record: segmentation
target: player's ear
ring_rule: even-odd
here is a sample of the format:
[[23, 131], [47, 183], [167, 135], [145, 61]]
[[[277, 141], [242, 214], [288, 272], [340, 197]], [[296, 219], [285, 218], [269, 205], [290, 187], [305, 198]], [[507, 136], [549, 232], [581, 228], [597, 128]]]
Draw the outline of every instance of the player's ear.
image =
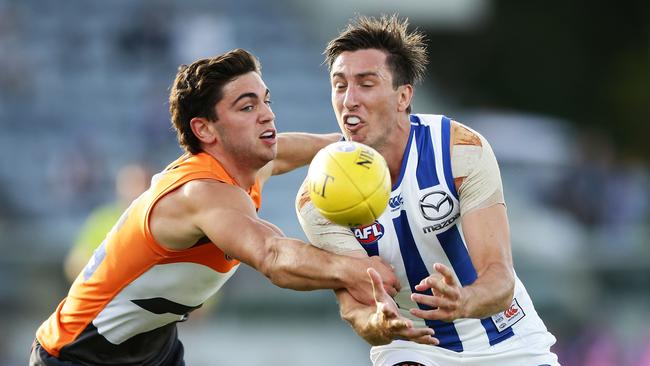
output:
[[412, 99], [413, 95], [413, 89], [412, 85], [408, 84], [400, 85], [397, 90], [398, 94], [398, 112], [405, 112], [411, 104]]
[[195, 117], [190, 120], [190, 127], [192, 131], [199, 141], [206, 144], [210, 144], [215, 142], [217, 138], [216, 130], [214, 127], [214, 123], [206, 118], [202, 117]]

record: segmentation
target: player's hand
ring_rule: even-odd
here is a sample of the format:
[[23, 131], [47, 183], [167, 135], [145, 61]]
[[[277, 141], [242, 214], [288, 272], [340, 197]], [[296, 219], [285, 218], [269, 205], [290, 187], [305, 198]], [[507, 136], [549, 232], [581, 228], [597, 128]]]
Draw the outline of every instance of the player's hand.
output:
[[398, 293], [401, 288], [401, 285], [394, 272], [394, 268], [380, 257], [378, 256], [373, 256], [369, 258], [372, 264], [367, 268], [373, 268], [377, 272], [380, 277], [380, 281], [379, 283], [383, 284], [383, 288], [392, 298]]
[[434, 273], [422, 280], [415, 288], [418, 292], [432, 292], [431, 296], [419, 293], [415, 293], [411, 295], [411, 299], [418, 303], [432, 308], [431, 310], [415, 309], [410, 309], [410, 313], [419, 318], [427, 320], [440, 320], [450, 322], [456, 319], [464, 317], [463, 315], [465, 299], [466, 295], [450, 268], [440, 263], [433, 264]]
[[432, 328], [414, 328], [411, 320], [400, 315], [397, 305], [389, 294], [385, 291], [380, 274], [372, 268], [368, 268], [367, 272], [371, 281], [376, 310], [371, 316], [368, 322], [365, 339], [373, 345], [381, 345], [390, 343], [393, 339], [399, 339], [411, 341], [423, 344], [434, 345], [439, 344], [439, 340], [431, 336], [435, 333]]
[[384, 290], [391, 296], [395, 296], [401, 287], [399, 281], [395, 275], [392, 267], [385, 262], [378, 256], [372, 256], [374, 257], [359, 258], [360, 263], [354, 269], [356, 278], [349, 278], [349, 285], [347, 288], [348, 292], [359, 302], [366, 305], [374, 305], [374, 299], [372, 289], [368, 280], [367, 268], [373, 268], [379, 275], [382, 280]]

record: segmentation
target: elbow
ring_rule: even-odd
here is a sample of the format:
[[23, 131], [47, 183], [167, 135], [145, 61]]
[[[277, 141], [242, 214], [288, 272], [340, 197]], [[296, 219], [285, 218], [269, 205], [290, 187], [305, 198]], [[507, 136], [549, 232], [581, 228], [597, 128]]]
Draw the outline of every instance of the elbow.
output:
[[[508, 310], [512, 304], [512, 300], [515, 296], [515, 275], [512, 268], [505, 265], [497, 264], [490, 266], [491, 272], [488, 281], [493, 285], [489, 286], [489, 293], [493, 296], [489, 296], [490, 299], [485, 310], [489, 310], [489, 314], [496, 314]], [[488, 314], [480, 314], [484, 316]]]
[[264, 246], [265, 252], [258, 266], [257, 270], [271, 281], [276, 286], [284, 288], [290, 288], [290, 283], [287, 279], [287, 266], [285, 262], [283, 265], [282, 254], [280, 251], [277, 238], [267, 238]]
[[511, 305], [513, 301], [514, 296], [515, 284], [515, 280], [513, 271], [511, 269], [507, 269], [506, 276], [505, 274], [504, 289], [503, 294], [499, 303], [499, 311], [504, 311], [508, 309]]
[[278, 280], [279, 276], [279, 252], [278, 247], [273, 238], [268, 238], [264, 246], [264, 252], [258, 265], [256, 269], [263, 275], [269, 279], [273, 284], [277, 285]]

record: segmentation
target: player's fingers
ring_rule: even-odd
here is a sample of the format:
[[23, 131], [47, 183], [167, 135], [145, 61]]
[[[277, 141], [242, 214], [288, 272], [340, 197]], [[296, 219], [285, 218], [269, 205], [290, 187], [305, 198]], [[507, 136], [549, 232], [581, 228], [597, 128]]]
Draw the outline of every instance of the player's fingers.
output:
[[437, 296], [426, 295], [417, 293], [413, 293], [415, 294], [411, 294], [411, 300], [415, 302], [420, 304], [429, 306], [430, 307], [437, 308], [440, 304], [441, 299]]
[[383, 295], [385, 291], [382, 281], [382, 278], [376, 270], [372, 268], [367, 268], [367, 272], [370, 278], [371, 284], [372, 284], [373, 294], [375, 302], [383, 302]]
[[414, 342], [417, 343], [428, 345], [432, 345], [436, 346], [440, 343], [438, 339], [432, 336], [428, 335], [423, 335], [425, 336], [410, 338], [409, 340]]
[[400, 339], [404, 339], [413, 340], [425, 337], [433, 337], [434, 333], [433, 329], [429, 328], [408, 328], [402, 330], [397, 334]]
[[394, 297], [397, 295], [398, 291], [397, 289], [389, 284], [384, 284], [384, 289], [386, 292], [390, 297]]
[[396, 319], [390, 320], [387, 324], [389, 331], [394, 334], [400, 334], [403, 330], [412, 328], [412, 322], [411, 322], [404, 318], [401, 319]]
[[432, 273], [432, 274], [421, 280], [420, 283], [415, 286], [416, 291], [425, 291], [428, 289], [432, 288], [437, 282], [444, 281], [444, 279], [442, 275], [437, 273]]
[[446, 297], [453, 300], [457, 300], [460, 296], [460, 288], [454, 285], [450, 285], [444, 280], [440, 279], [438, 281], [431, 283], [431, 290], [437, 295]]
[[443, 297], [439, 296], [431, 296], [419, 294], [412, 294], [411, 299], [415, 302], [434, 308], [437, 308], [453, 313], [460, 307], [458, 301]]
[[453, 320], [449, 313], [445, 311], [440, 309], [430, 310], [423, 310], [414, 308], [409, 310], [411, 314], [419, 318], [427, 320], [436, 320], [449, 321]]
[[388, 279], [383, 279], [379, 273], [380, 272], [377, 272], [379, 275], [382, 281], [381, 283], [383, 284], [382, 286], [386, 293], [392, 297], [396, 296], [400, 288], [399, 283], [392, 282]]
[[390, 295], [393, 296], [401, 289], [401, 285], [398, 278], [394, 275], [394, 266], [393, 266], [378, 256], [371, 256], [370, 259], [379, 263], [381, 265], [377, 268], [384, 270], [380, 276], [382, 279], [385, 288]]
[[398, 332], [393, 334], [392, 338], [412, 341], [418, 343], [430, 345], [438, 345], [439, 341], [437, 338], [433, 337], [434, 333], [433, 329], [429, 328], [410, 328], [408, 329], [404, 329]]
[[412, 308], [413, 309], [409, 309], [409, 311], [412, 315], [422, 319], [429, 320], [439, 320], [436, 316], [436, 310], [424, 310]]
[[415, 287], [416, 290], [419, 291], [425, 291], [429, 288], [426, 285], [421, 282], [422, 283], [417, 284]]
[[441, 263], [434, 263], [433, 268], [434, 272], [436, 272], [440, 273], [443, 277], [445, 282], [450, 285], [455, 286], [456, 284], [456, 280], [454, 276], [453, 272], [450, 268], [445, 265]]
[[419, 284], [416, 285], [415, 288], [418, 291], [425, 291], [430, 288], [429, 279], [431, 277], [427, 277], [427, 278], [422, 279]]
[[395, 319], [399, 317], [399, 313], [393, 308], [389, 306], [385, 302], [381, 308], [381, 311], [385, 319]]

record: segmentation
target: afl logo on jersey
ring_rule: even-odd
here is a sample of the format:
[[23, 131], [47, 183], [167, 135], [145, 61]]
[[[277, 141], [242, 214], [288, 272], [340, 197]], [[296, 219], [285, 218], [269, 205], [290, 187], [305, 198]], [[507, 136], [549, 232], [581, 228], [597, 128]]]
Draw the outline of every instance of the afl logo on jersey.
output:
[[434, 191], [436, 192], [431, 192], [423, 196], [420, 200], [420, 209], [424, 218], [431, 221], [435, 221], [443, 219], [451, 213], [454, 207], [453, 199], [444, 191]]
[[364, 244], [371, 244], [377, 242], [384, 234], [384, 227], [379, 222], [375, 221], [373, 224], [366, 226], [351, 229], [359, 243]]

